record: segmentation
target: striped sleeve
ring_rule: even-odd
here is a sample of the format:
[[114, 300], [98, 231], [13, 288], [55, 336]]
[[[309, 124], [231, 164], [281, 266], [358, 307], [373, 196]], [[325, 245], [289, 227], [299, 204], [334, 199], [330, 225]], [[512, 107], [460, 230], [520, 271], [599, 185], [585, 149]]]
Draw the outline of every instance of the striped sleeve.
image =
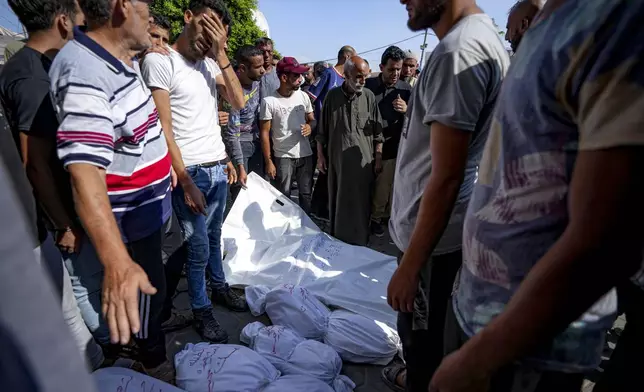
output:
[[111, 164], [114, 153], [114, 142], [115, 136], [110, 103], [104, 92], [89, 86], [73, 85], [59, 91], [56, 102], [59, 117], [61, 121], [57, 133], [57, 145], [58, 155], [62, 162], [64, 167], [77, 163], [87, 163], [106, 169]]

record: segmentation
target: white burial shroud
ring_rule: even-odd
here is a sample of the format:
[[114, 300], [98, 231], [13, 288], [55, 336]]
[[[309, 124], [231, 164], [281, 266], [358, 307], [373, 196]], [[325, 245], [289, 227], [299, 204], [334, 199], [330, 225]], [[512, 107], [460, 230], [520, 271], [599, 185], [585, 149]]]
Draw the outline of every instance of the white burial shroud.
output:
[[240, 192], [223, 226], [222, 235], [225, 252], [224, 268], [227, 280], [232, 285], [265, 285], [271, 288], [284, 283], [304, 286], [328, 306], [344, 308], [396, 329], [396, 314], [388, 305], [386, 299], [387, 285], [396, 267], [396, 259], [368, 248], [348, 245], [322, 232], [299, 207], [255, 173], [249, 173], [247, 187]]

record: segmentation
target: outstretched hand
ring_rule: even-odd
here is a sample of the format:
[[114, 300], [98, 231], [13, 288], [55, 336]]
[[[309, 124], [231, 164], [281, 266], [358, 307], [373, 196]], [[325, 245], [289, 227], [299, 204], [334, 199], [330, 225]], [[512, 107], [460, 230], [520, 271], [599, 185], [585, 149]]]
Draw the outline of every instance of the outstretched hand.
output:
[[146, 274], [141, 267], [129, 258], [118, 263], [111, 264], [105, 268], [102, 296], [102, 312], [107, 321], [110, 333], [111, 343], [119, 343], [123, 345], [129, 343], [132, 334], [138, 333], [141, 327], [141, 323], [139, 311], [139, 293], [150, 295], [156, 294], [156, 290], [151, 284]]

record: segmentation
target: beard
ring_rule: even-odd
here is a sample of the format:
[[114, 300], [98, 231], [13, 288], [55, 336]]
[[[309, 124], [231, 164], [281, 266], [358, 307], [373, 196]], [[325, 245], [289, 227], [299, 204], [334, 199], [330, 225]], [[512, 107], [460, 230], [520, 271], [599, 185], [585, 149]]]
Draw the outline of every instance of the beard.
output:
[[208, 51], [209, 47], [207, 49], [203, 41], [198, 39], [190, 39], [189, 46], [189, 51], [192, 56], [196, 59], [203, 59]]
[[359, 84], [349, 78], [347, 79], [346, 80], [348, 89], [352, 92], [357, 93], [362, 93], [362, 92], [364, 88], [364, 84]]
[[419, 0], [422, 4], [414, 9], [414, 14], [408, 19], [408, 27], [413, 31], [418, 31], [427, 29], [433, 27], [440, 19], [445, 11], [447, 0]]
[[513, 53], [516, 53], [520, 44], [522, 36], [518, 35], [517, 36], [510, 44], [511, 48]]

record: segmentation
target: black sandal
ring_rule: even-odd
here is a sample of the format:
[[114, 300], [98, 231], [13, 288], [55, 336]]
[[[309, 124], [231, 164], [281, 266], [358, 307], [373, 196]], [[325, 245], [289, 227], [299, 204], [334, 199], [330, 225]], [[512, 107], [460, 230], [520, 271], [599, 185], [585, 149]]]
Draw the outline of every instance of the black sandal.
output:
[[381, 373], [381, 377], [384, 382], [388, 387], [394, 391], [399, 392], [405, 392], [405, 388], [398, 385], [397, 380], [401, 372], [405, 372], [402, 378], [405, 383], [406, 381], [406, 367], [404, 363], [396, 363], [388, 366], [383, 369]]

